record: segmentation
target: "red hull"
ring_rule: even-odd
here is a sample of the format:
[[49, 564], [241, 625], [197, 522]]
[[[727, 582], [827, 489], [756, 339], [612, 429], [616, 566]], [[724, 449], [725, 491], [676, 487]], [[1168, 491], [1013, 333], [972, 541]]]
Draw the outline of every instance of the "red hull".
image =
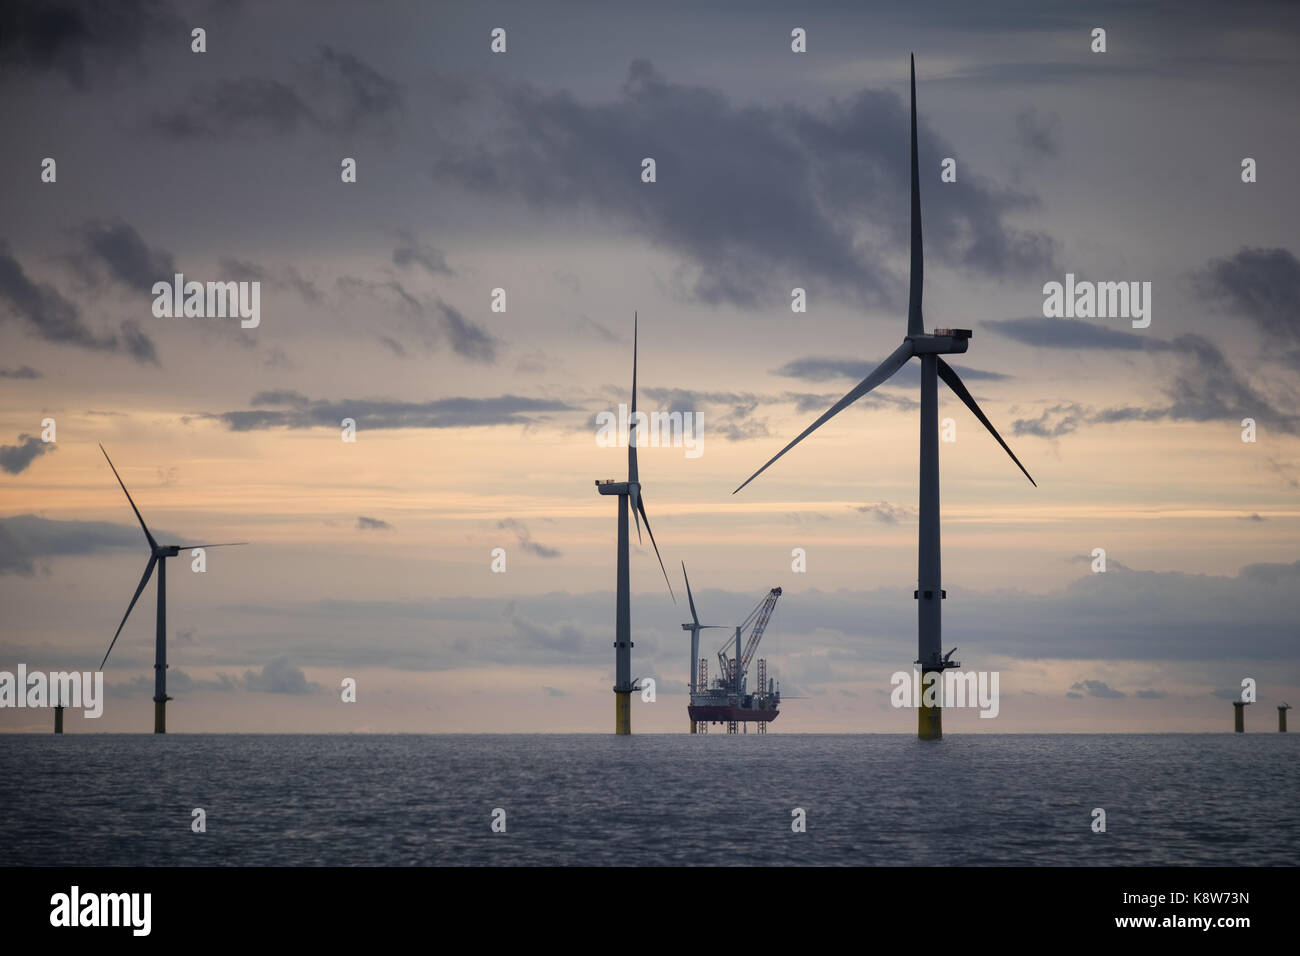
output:
[[747, 709], [736, 706], [702, 706], [688, 705], [688, 714], [690, 719], [696, 721], [718, 722], [739, 721], [769, 722], [775, 719], [779, 714], [779, 709], [760, 710], [754, 709]]

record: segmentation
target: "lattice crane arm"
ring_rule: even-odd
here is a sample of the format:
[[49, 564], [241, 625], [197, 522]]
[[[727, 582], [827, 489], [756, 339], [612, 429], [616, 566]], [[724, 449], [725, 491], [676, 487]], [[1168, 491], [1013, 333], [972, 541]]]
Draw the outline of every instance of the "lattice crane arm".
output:
[[777, 600], [782, 595], [782, 588], [773, 588], [751, 615], [750, 619], [757, 617], [754, 627], [744, 651], [741, 673], [746, 673], [769, 621]]

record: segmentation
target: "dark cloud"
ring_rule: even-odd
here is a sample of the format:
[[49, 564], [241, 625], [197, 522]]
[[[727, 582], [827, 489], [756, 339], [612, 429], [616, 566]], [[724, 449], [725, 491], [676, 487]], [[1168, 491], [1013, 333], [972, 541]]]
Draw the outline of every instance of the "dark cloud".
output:
[[1116, 330], [1075, 319], [1036, 317], [986, 321], [981, 324], [995, 333], [1032, 346], [1069, 349], [1130, 350], [1162, 351], [1171, 348], [1169, 343], [1151, 336]]
[[123, 62], [140, 63], [142, 46], [178, 31], [187, 43], [187, 34], [165, 0], [115, 0], [109, 4], [93, 0], [7, 0], [0, 8], [0, 72], [60, 72], [76, 89], [87, 89], [92, 74], [109, 74]]
[[25, 470], [36, 458], [48, 452], [56, 450], [54, 444], [45, 442], [38, 437], [20, 433], [16, 445], [0, 445], [0, 469], [10, 474], [18, 474]]
[[[731, 392], [667, 388], [646, 388], [641, 393], [650, 401], [660, 404], [658, 408], [641, 407], [638, 411], [691, 414], [696, 416], [696, 433], [699, 438], [705, 433], [720, 436], [729, 441], [742, 441], [769, 436], [765, 422], [754, 419], [754, 414], [760, 405], [784, 402], [784, 397]], [[705, 408], [710, 409], [708, 414], [703, 413]]]
[[354, 276], [344, 276], [335, 281], [337, 286], [344, 295], [366, 297], [380, 302], [402, 322], [399, 339], [396, 335], [377, 333], [377, 338], [400, 358], [408, 354], [403, 340], [414, 340], [428, 350], [434, 349], [445, 339], [456, 353], [472, 360], [488, 364], [496, 362], [499, 340], [482, 327], [468, 319], [458, 310], [438, 297], [420, 299], [397, 280], [378, 281]]
[[1054, 438], [1075, 432], [1080, 426], [1140, 421], [1239, 422], [1248, 416], [1262, 425], [1293, 435], [1300, 434], [1300, 416], [1285, 410], [1260, 392], [1233, 367], [1219, 347], [1201, 335], [1183, 334], [1158, 348], [1176, 355], [1179, 366], [1172, 379], [1161, 387], [1170, 402], [1166, 405], [1146, 407], [1124, 406], [1097, 409], [1070, 402], [1058, 403], [1042, 411], [1037, 417], [1018, 419], [1012, 424], [1013, 434]]
[[443, 321], [443, 327], [456, 353], [475, 361], [490, 363], [496, 361], [498, 340], [484, 329], [465, 318], [458, 310], [439, 299], [437, 305]]
[[32, 380], [42, 378], [42, 374], [38, 370], [34, 369], [29, 366], [24, 365], [16, 368], [0, 368], [0, 378]]
[[393, 526], [385, 520], [360, 515], [357, 519], [357, 530], [382, 530], [386, 531], [393, 530]]
[[1045, 158], [1058, 156], [1060, 149], [1061, 118], [1055, 113], [1041, 115], [1034, 107], [1027, 107], [1015, 116], [1016, 140], [1019, 146], [1034, 158]]
[[105, 549], [125, 547], [144, 547], [145, 543], [139, 527], [105, 522], [65, 521], [46, 519], [30, 514], [0, 518], [0, 574], [13, 573], [29, 576], [34, 573], [36, 558], [95, 553]]
[[1141, 699], [1165, 699], [1168, 695], [1164, 692], [1152, 689], [1141, 689], [1134, 692], [1134, 696]]
[[1182, 368], [1173, 381], [1165, 390], [1173, 402], [1166, 411], [1172, 420], [1210, 421], [1251, 417], [1291, 434], [1300, 434], [1300, 417], [1277, 407], [1257, 391], [1250, 382], [1232, 367], [1222, 352], [1214, 343], [1200, 336], [1188, 334], [1173, 339], [1172, 346], [1184, 359]]
[[286, 266], [274, 272], [257, 264], [234, 258], [227, 257], [220, 260], [223, 279], [238, 281], [257, 281], [277, 287], [290, 289], [302, 297], [308, 304], [319, 305], [324, 302], [324, 296], [314, 282], [301, 275], [294, 266]]
[[264, 665], [260, 673], [249, 670], [245, 672], [244, 683], [248, 690], [279, 694], [310, 694], [326, 690], [322, 685], [308, 681], [303, 670], [293, 665], [285, 657], [279, 657]]
[[398, 231], [398, 244], [393, 252], [392, 259], [395, 265], [405, 268], [416, 264], [431, 276], [450, 276], [456, 274], [447, 265], [444, 253], [432, 245], [419, 243], [409, 231]]
[[125, 351], [138, 361], [158, 364], [157, 354], [152, 342], [133, 321], [123, 322], [121, 338], [114, 334], [100, 335], [91, 330], [82, 320], [79, 308], [50, 284], [35, 282], [27, 276], [21, 264], [10, 255], [7, 246], [0, 242], [0, 304], [6, 307], [5, 312], [18, 318], [29, 332], [48, 342], [73, 345], [96, 351]]
[[559, 557], [563, 554], [559, 550], [545, 546], [533, 540], [530, 532], [526, 525], [512, 518], [507, 518], [498, 523], [499, 529], [512, 531], [515, 536], [519, 547], [526, 552], [542, 558], [554, 558]]
[[1082, 406], [1075, 403], [1058, 403], [1043, 410], [1037, 417], [1016, 419], [1012, 424], [1012, 434], [1019, 436], [1032, 436], [1052, 439], [1073, 433], [1083, 424], [1087, 424], [1091, 413]]
[[[906, 250], [909, 232], [908, 108], [895, 92], [865, 91], [816, 111], [792, 105], [776, 108], [734, 104], [716, 90], [670, 83], [643, 60], [634, 61], [618, 99], [590, 104], [568, 94], [498, 81], [469, 110], [462, 129], [444, 132], [434, 176], [498, 197], [520, 196], [539, 206], [592, 206], [682, 257], [695, 268], [688, 292], [704, 302], [752, 307], [788, 297], [791, 287], [816, 285], [856, 304], [898, 307], [906, 295], [905, 282], [888, 261]], [[960, 190], [930, 190], [924, 201], [928, 260], [995, 277], [1026, 275], [1051, 266], [1055, 245], [1047, 235], [1015, 231], [1004, 222], [1009, 213], [1033, 204], [1034, 197], [1000, 188], [968, 173]], [[921, 120], [921, 161], [955, 152]], [[639, 181], [643, 157], [656, 159], [657, 183]], [[496, 119], [496, 131], [481, 136], [470, 132], [471, 120]]]
[[0, 299], [7, 305], [10, 312], [26, 322], [28, 329], [47, 341], [75, 344], [83, 347], [110, 351], [118, 346], [114, 337], [98, 337], [82, 322], [78, 308], [51, 285], [32, 281], [17, 261], [9, 255], [7, 246], [0, 245]]
[[1105, 682], [1098, 680], [1087, 680], [1071, 685], [1071, 689], [1077, 691], [1085, 691], [1088, 696], [1103, 698], [1122, 698], [1126, 696], [1123, 692], [1112, 689]]
[[[875, 390], [857, 401], [852, 407], [864, 410], [872, 410], [889, 407], [909, 411], [919, 410], [919, 402], [909, 397]], [[842, 394], [808, 393], [786, 393], [784, 397], [794, 403], [796, 411], [802, 413], [823, 412], [840, 399]]]
[[312, 59], [296, 68], [285, 80], [266, 77], [225, 78], [194, 90], [184, 104], [150, 114], [147, 126], [158, 135], [175, 140], [217, 139], [260, 134], [291, 134], [304, 127], [328, 134], [351, 134], [362, 128], [388, 129], [403, 111], [403, 94], [398, 84], [351, 54], [326, 46]]
[[156, 365], [160, 364], [154, 343], [143, 331], [139, 323], [135, 320], [125, 320], [121, 324], [122, 343], [125, 351], [137, 361]]
[[1245, 247], [1231, 257], [1213, 260], [1195, 277], [1198, 290], [1212, 302], [1228, 313], [1249, 319], [1267, 339], [1272, 349], [1294, 351], [1300, 346], [1300, 261], [1288, 250], [1281, 248], [1257, 248]]
[[166, 281], [170, 283], [176, 271], [174, 259], [168, 251], [150, 248], [131, 225], [120, 219], [108, 222], [94, 221], [87, 223], [81, 228], [79, 238], [87, 253], [106, 268], [111, 277], [127, 286], [146, 293], [156, 281]]
[[258, 133], [291, 133], [312, 119], [312, 112], [307, 103], [290, 85], [277, 80], [254, 77], [220, 80], [192, 94], [185, 106], [153, 113], [147, 122], [152, 131], [167, 138], [179, 140], [217, 139], [237, 129], [242, 137]]
[[248, 431], [275, 428], [341, 427], [343, 418], [354, 418], [358, 429], [452, 428], [535, 424], [554, 412], [577, 411], [575, 407], [563, 402], [508, 395], [491, 398], [454, 397], [415, 403], [383, 399], [366, 399], [330, 401], [312, 400], [296, 392], [266, 392], [254, 396], [251, 404], [276, 407], [208, 414], [203, 417], [221, 420], [231, 431]]

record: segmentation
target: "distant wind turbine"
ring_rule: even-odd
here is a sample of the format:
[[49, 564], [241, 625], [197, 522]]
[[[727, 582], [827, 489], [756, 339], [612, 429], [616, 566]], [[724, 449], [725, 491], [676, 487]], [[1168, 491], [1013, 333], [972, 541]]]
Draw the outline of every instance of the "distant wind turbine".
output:
[[595, 482], [600, 495], [618, 495], [616, 629], [616, 683], [613, 688], [616, 699], [615, 734], [630, 735], [630, 696], [635, 687], [631, 677], [631, 646], [628, 512], [630, 505], [638, 532], [638, 541], [642, 541], [640, 529], [643, 519], [674, 602], [675, 598], [652, 532], [646, 511], [638, 472], [636, 429], [637, 420], [636, 401], [637, 318], [634, 312], [634, 358], [628, 450], [628, 476], [626, 482], [617, 482], [613, 479]]
[[[691, 662], [688, 680], [689, 694], [693, 696], [697, 693], [697, 683], [699, 667], [699, 632], [704, 629], [727, 629], [722, 625], [702, 625], [697, 614], [685, 566], [683, 560], [682, 569], [688, 595], [688, 601], [692, 617], [692, 623], [682, 623], [681, 628], [691, 633], [690, 648]], [[690, 719], [690, 733], [697, 733], [696, 720]]]
[[[937, 401], [937, 378], [941, 378], [988, 430], [1036, 488], [1036, 484], [980, 408], [955, 371], [939, 356], [967, 352], [971, 331], [964, 329], [937, 329], [927, 335], [922, 321], [923, 257], [918, 167], [915, 68], [913, 55], [911, 70], [911, 254], [908, 326], [904, 342], [870, 374], [739, 487], [737, 493], [819, 426], [893, 376], [914, 356], [921, 361], [920, 477], [918, 587], [913, 596], [918, 600], [918, 664], [925, 675], [961, 665], [941, 653], [941, 600], [947, 596], [940, 585], [940, 524]], [[932, 740], [942, 736], [941, 708], [922, 706], [918, 713], [918, 737]]]
[[166, 693], [166, 592], [165, 559], [178, 555], [181, 550], [241, 545], [247, 542], [209, 544], [159, 545], [152, 535], [101, 443], [100, 447], [142, 528], [150, 550], [150, 557], [136, 590], [100, 666], [101, 671], [129, 616], [157, 565], [158, 573], [155, 667], [155, 733], [166, 733], [165, 704], [170, 699]]

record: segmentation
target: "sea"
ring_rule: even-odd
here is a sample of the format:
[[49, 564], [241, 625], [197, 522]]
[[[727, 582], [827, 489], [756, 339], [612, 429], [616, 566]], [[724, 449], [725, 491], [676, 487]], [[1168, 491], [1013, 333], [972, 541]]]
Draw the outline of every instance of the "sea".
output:
[[108, 735], [0, 735], [0, 866], [431, 866], [482, 865], [1149, 866], [1292, 866], [1300, 856], [1300, 740], [1293, 734], [1118, 735], [950, 735], [936, 742], [903, 735], [769, 735]]

